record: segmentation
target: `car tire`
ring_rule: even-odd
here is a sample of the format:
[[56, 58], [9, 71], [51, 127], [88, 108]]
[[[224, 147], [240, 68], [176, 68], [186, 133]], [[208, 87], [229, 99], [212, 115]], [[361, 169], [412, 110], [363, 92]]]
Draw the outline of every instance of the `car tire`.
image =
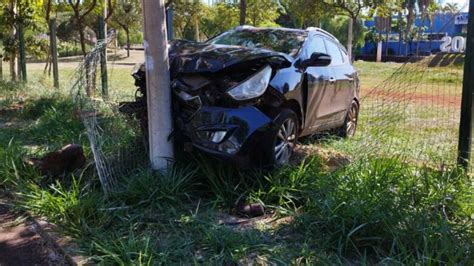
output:
[[297, 142], [299, 131], [299, 123], [297, 115], [291, 110], [287, 109], [283, 109], [274, 119], [274, 126], [268, 133], [267, 137], [262, 141], [260, 146], [261, 150], [260, 156], [261, 154], [260, 165], [269, 167], [281, 166], [289, 163], [295, 149]]
[[359, 110], [359, 105], [356, 100], [352, 100], [351, 104], [347, 112], [345, 120], [343, 126], [339, 129], [339, 133], [338, 135], [343, 138], [350, 138], [354, 136], [356, 132], [358, 122]]

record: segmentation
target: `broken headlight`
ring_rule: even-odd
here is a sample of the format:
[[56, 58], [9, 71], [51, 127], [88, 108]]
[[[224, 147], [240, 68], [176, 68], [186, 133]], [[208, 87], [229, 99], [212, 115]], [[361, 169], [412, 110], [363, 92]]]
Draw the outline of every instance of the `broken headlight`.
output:
[[271, 76], [272, 72], [272, 68], [267, 65], [261, 70], [256, 74], [252, 76], [246, 80], [242, 83], [234, 87], [227, 91], [230, 96], [236, 100], [247, 100], [251, 99], [256, 98], [264, 94], [270, 81]]

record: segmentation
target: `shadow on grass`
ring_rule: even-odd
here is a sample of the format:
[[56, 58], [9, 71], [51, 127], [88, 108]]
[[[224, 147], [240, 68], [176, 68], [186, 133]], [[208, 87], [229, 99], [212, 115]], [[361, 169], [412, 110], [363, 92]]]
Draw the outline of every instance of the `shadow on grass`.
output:
[[[55, 180], [44, 186], [38, 185], [40, 177], [33, 171], [21, 164], [21, 156], [29, 151], [24, 146], [33, 143], [50, 147], [74, 141], [88, 142], [80, 137], [84, 129], [73, 113], [73, 105], [66, 100], [56, 99], [42, 99], [25, 105], [23, 117], [33, 120], [25, 129], [0, 132], [2, 141], [15, 138], [0, 148], [0, 160], [5, 163], [0, 167], [1, 185], [15, 190], [19, 206], [35, 214], [47, 217], [76, 239], [83, 251], [95, 262], [106, 264], [202, 263], [207, 264], [245, 263], [304, 264], [390, 263], [415, 264], [469, 264], [473, 261], [472, 190], [471, 181], [467, 175], [456, 169], [439, 172], [431, 169], [407, 164], [403, 158], [374, 158], [368, 157], [332, 172], [328, 170], [320, 156], [309, 157], [300, 163], [271, 171], [242, 170], [196, 154], [181, 157], [170, 171], [161, 175], [144, 169], [119, 180], [120, 187], [108, 197], [103, 196], [97, 177], [92, 173], [74, 176], [67, 185]], [[229, 226], [219, 222], [219, 214], [233, 212], [233, 208], [240, 202], [258, 202], [264, 205], [268, 215], [276, 219], [290, 217], [287, 222], [273, 224], [264, 219], [249, 227]], [[328, 138], [322, 138], [318, 144], [324, 144]]]

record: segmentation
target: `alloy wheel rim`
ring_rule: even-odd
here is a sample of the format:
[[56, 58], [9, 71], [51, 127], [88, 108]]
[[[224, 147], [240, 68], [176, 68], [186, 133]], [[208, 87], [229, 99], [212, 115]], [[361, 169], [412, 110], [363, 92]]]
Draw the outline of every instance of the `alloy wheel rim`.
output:
[[346, 129], [346, 135], [350, 137], [354, 136], [356, 131], [358, 115], [357, 114], [357, 107], [356, 105], [352, 105], [351, 109], [349, 111], [348, 115], [348, 119]]
[[282, 165], [288, 163], [293, 152], [293, 150], [296, 145], [296, 126], [295, 122], [291, 119], [286, 119], [278, 130], [276, 144], [274, 148], [275, 160], [278, 165]]

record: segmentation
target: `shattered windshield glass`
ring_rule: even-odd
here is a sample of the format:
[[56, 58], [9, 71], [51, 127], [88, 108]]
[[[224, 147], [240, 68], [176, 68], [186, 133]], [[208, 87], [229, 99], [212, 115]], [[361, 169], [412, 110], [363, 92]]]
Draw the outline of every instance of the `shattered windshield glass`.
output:
[[273, 29], [264, 30], [260, 29], [249, 29], [245, 30], [231, 31], [222, 34], [208, 41], [208, 42], [213, 44], [234, 45], [242, 46], [252, 48], [262, 48], [284, 53], [293, 57], [296, 56], [307, 36], [307, 33], [303, 31], [293, 31]]

